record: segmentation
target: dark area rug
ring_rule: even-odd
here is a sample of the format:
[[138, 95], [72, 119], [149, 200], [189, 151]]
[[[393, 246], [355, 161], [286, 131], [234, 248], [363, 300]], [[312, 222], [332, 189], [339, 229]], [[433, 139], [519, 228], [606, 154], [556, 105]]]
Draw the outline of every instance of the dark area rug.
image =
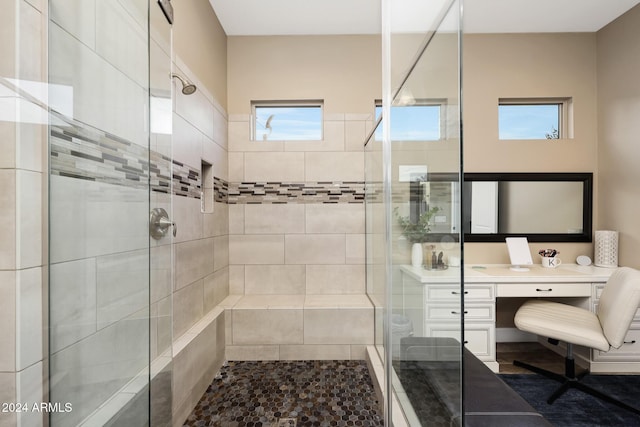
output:
[[[550, 422], [557, 427], [603, 427], [607, 426], [626, 427], [640, 427], [640, 416], [615, 406], [577, 390], [569, 390], [551, 405], [546, 403], [548, 396], [558, 387], [559, 383], [538, 375], [526, 374], [503, 374], [499, 377], [518, 393]], [[583, 382], [632, 406], [640, 408], [640, 376], [616, 375], [589, 375], [583, 379]]]

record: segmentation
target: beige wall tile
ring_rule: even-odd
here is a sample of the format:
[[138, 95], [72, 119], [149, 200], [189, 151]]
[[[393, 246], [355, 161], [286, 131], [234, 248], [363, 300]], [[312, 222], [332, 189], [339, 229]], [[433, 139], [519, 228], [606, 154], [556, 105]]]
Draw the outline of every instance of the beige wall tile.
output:
[[244, 152], [228, 152], [229, 163], [228, 167], [229, 171], [229, 176], [228, 180], [231, 182], [242, 182], [244, 179]]
[[14, 170], [4, 170], [0, 169], [0, 223], [4, 224], [2, 233], [0, 233], [0, 269], [9, 270], [16, 268], [16, 175]]
[[42, 273], [42, 268], [38, 267], [30, 269], [17, 271], [16, 305], [18, 309], [17, 316], [16, 333], [16, 360], [17, 370], [22, 370], [34, 364], [43, 358], [43, 334], [45, 330], [43, 323], [43, 312]]
[[351, 151], [364, 152], [364, 147], [365, 139], [367, 135], [366, 128], [366, 121], [353, 121], [349, 120], [345, 122], [345, 145], [346, 151]]
[[245, 204], [232, 204], [228, 205], [229, 211], [229, 234], [244, 234], [245, 220]]
[[303, 309], [305, 302], [305, 296], [303, 295], [280, 294], [276, 295], [257, 295], [253, 294], [244, 296], [234, 305], [234, 310], [251, 309], [251, 310], [258, 309]]
[[[0, 372], [0, 402], [16, 402], [16, 374], [12, 372]], [[0, 412], [0, 426], [5, 427], [12, 427], [17, 426], [17, 417], [15, 412], [11, 413], [4, 412]]]
[[229, 260], [230, 264], [284, 264], [285, 240], [283, 235], [229, 235]]
[[373, 344], [373, 308], [364, 309], [360, 308], [358, 309], [308, 309], [304, 311], [304, 344]]
[[280, 360], [347, 360], [351, 359], [350, 350], [350, 345], [280, 345]]
[[179, 289], [173, 295], [173, 337], [179, 337], [198, 321], [202, 318], [204, 309], [203, 297], [204, 293], [203, 288], [203, 280], [198, 280], [197, 282]]
[[224, 268], [229, 266], [229, 236], [226, 235], [224, 236], [213, 237], [214, 243], [214, 254], [213, 261], [214, 271]]
[[[43, 383], [43, 363], [40, 361], [29, 366], [17, 373], [16, 378], [16, 402], [28, 402], [30, 405], [34, 403], [44, 402]], [[35, 411], [18, 412], [18, 426], [39, 426], [43, 425], [45, 414]]]
[[233, 340], [232, 317], [232, 310], [228, 309], [225, 309], [224, 313], [225, 319], [225, 329], [224, 333], [225, 335], [224, 340], [225, 338], [225, 345], [228, 346], [233, 344]]
[[364, 204], [349, 203], [340, 203], [336, 204], [306, 204], [306, 233], [313, 233], [336, 234], [339, 233], [365, 233], [365, 225]]
[[[3, 332], [0, 336], [0, 372], [6, 372], [15, 371], [16, 367], [16, 271], [0, 271], [0, 325], [3, 325]], [[5, 403], [13, 400], [4, 400]]]
[[213, 258], [214, 260], [214, 238], [209, 238], [181, 243], [175, 245], [175, 259], [176, 289], [183, 287], [214, 272]]
[[172, 327], [173, 324], [172, 319], [173, 315], [172, 310], [172, 297], [167, 297], [157, 302], [157, 334], [156, 343], [159, 355], [170, 347], [172, 343], [173, 332]]
[[228, 123], [225, 117], [226, 113], [222, 111], [215, 107], [213, 113], [213, 120], [214, 130], [213, 141], [221, 147], [226, 150], [228, 146]]
[[229, 267], [223, 268], [204, 278], [204, 311], [205, 313], [211, 310], [222, 302], [229, 294]]
[[351, 345], [351, 355], [350, 359], [353, 360], [366, 360], [367, 358], [367, 345]]
[[301, 204], [247, 204], [244, 209], [245, 223], [245, 234], [284, 234], [305, 233], [305, 205]]
[[203, 227], [204, 237], [220, 236], [229, 234], [229, 204], [218, 202], [214, 202], [214, 206], [213, 213], [209, 214], [203, 214]]
[[0, 53], [2, 56], [3, 60], [0, 64], [0, 75], [10, 78], [16, 78], [16, 53], [17, 48], [16, 35], [16, 29], [18, 22], [16, 18], [18, 11], [16, 10], [17, 2], [11, 2], [6, 4], [7, 8], [0, 18], [0, 39], [7, 41], [0, 46]]
[[261, 141], [252, 141], [250, 134], [250, 123], [247, 119], [246, 121], [230, 121], [228, 129], [228, 148], [229, 152], [238, 151], [255, 152], [259, 151], [262, 152], [271, 151], [269, 152], [283, 151], [284, 147], [283, 142], [274, 141], [270, 141], [266, 143]]
[[301, 265], [266, 265], [264, 266], [250, 265], [245, 266], [245, 294], [305, 294], [305, 266]]
[[218, 342], [217, 334], [220, 327], [224, 327], [224, 316], [219, 316], [210, 323], [198, 334], [180, 351], [174, 356], [173, 363], [174, 370], [173, 377], [173, 407], [174, 421], [180, 421], [180, 426], [201, 397], [223, 362], [224, 349], [211, 348]]
[[345, 260], [345, 235], [327, 235], [310, 234], [306, 235], [285, 235], [285, 256], [286, 264], [344, 264]]
[[244, 345], [240, 346], [234, 345], [226, 345], [226, 360], [233, 361], [252, 361], [275, 360], [280, 360], [279, 353], [279, 345]]
[[96, 296], [97, 310], [97, 324], [99, 329], [128, 316], [144, 308], [149, 302], [149, 252], [145, 250], [125, 252], [96, 258], [96, 268], [97, 292]]
[[43, 197], [42, 192], [42, 174], [35, 172], [19, 170], [16, 173], [16, 217], [18, 218], [16, 226], [17, 248], [19, 248], [17, 263], [17, 267], [21, 269], [39, 266], [42, 264], [42, 201]]
[[[228, 152], [221, 146], [210, 139], [204, 137], [202, 147], [202, 155], [201, 159], [209, 163], [213, 166], [213, 172], [215, 176], [228, 181]], [[196, 166], [201, 167], [201, 162]]]
[[365, 294], [365, 265], [306, 265], [306, 294]]
[[38, 172], [45, 172], [45, 161], [43, 161], [43, 156], [46, 152], [46, 142], [47, 134], [45, 125], [26, 123], [18, 123], [19, 136], [15, 141], [16, 145], [15, 150], [17, 168]]
[[[172, 199], [173, 204], [172, 209], [172, 213], [170, 219], [175, 222], [177, 231], [174, 242], [177, 243], [203, 238], [203, 215], [201, 213], [201, 200], [189, 197], [173, 196]], [[169, 228], [168, 233], [174, 231]]]
[[52, 353], [91, 335], [96, 332], [97, 305], [96, 288], [97, 273], [96, 268], [96, 261], [93, 257], [92, 258], [81, 260], [50, 265], [50, 276], [49, 299], [56, 302], [50, 306], [49, 317], [50, 339], [50, 348]]
[[275, 181], [292, 182], [301, 182], [305, 180], [305, 153], [299, 153], [272, 152], [266, 153], [252, 153], [246, 152], [244, 166], [245, 172], [244, 181], [255, 182]]
[[365, 246], [366, 240], [364, 234], [346, 234], [346, 264], [364, 264], [366, 255], [365, 252]]
[[372, 305], [368, 297], [363, 294], [341, 295], [337, 295], [306, 295], [304, 305], [305, 309], [323, 309], [327, 308], [332, 309], [345, 308], [349, 309], [358, 308], [370, 308]]
[[199, 169], [201, 165], [202, 143], [204, 137], [201, 132], [182, 116], [175, 113], [173, 115], [172, 133], [173, 137], [172, 144], [172, 156], [178, 161], [194, 168]]
[[233, 330], [233, 345], [282, 344], [303, 344], [303, 309], [234, 309], [232, 314]]
[[172, 256], [170, 243], [163, 245], [150, 248], [150, 298], [151, 302], [156, 302], [170, 295], [173, 290], [172, 279]]
[[[16, 166], [16, 123], [11, 121], [0, 121], [0, 149], [3, 154], [0, 158], [0, 169], [14, 169]], [[0, 54], [2, 54], [3, 58], [7, 58], [7, 62], [10, 62], [7, 56], [2, 53], [4, 46], [0, 48]], [[4, 34], [4, 30], [0, 30], [0, 37]], [[8, 38], [4, 38], [3, 40], [8, 40]]]
[[229, 265], [229, 293], [232, 295], [240, 295], [245, 293], [245, 265]]
[[355, 152], [320, 152], [314, 153], [310, 152], [305, 154], [304, 166], [306, 181], [364, 181], [364, 154]]

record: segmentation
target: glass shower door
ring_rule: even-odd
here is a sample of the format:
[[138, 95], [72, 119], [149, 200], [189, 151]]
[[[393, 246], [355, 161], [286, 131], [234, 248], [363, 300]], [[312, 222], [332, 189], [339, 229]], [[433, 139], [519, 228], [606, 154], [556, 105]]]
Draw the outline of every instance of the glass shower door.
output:
[[[422, 23], [420, 32], [398, 19], [391, 19], [390, 24], [388, 77], [390, 81], [390, 91], [383, 103], [382, 156], [384, 160], [387, 230], [387, 291], [385, 297], [385, 320], [387, 335], [384, 341], [388, 392], [395, 395], [406, 421], [413, 426], [462, 425], [462, 362], [463, 336], [462, 235], [460, 230], [461, 123], [460, 51], [461, 39], [460, 22], [461, 0], [446, 0], [422, 5], [432, 10], [412, 11], [415, 16], [432, 17], [433, 23]], [[392, 18], [402, 14], [402, 5], [391, 3]]]
[[[49, 206], [49, 399], [67, 409], [50, 413], [50, 425], [55, 426], [96, 425], [150, 425], [150, 361], [157, 356], [158, 293], [150, 285], [151, 254], [157, 255], [159, 243], [151, 244], [149, 236], [150, 184], [169, 183], [164, 192], [170, 191], [170, 169], [151, 155], [150, 102], [150, 13], [148, 0], [115, 0], [70, 2], [66, 0], [49, 0], [49, 99], [50, 111], [49, 144], [50, 151]], [[170, 106], [170, 63], [168, 59], [165, 78]], [[169, 268], [168, 283], [170, 287], [171, 248], [162, 268]]]

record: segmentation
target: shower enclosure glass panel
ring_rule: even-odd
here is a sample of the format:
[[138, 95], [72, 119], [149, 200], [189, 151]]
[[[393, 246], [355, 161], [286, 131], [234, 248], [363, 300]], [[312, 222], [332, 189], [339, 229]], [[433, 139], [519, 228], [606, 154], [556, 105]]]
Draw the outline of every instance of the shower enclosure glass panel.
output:
[[[463, 315], [461, 259], [462, 255], [460, 188], [461, 161], [460, 54], [460, 0], [425, 3], [425, 13], [411, 12], [417, 16], [434, 17], [433, 23], [411, 28], [398, 26], [396, 17], [402, 15], [402, 5], [391, 2], [387, 61], [391, 96], [383, 100], [383, 141], [370, 140], [365, 149], [367, 190], [367, 289], [376, 306], [376, 344], [383, 357], [386, 375], [387, 400], [394, 393], [409, 426], [433, 426], [435, 419], [443, 420], [444, 425], [462, 425], [462, 381]], [[425, 121], [412, 112], [420, 105], [435, 107], [438, 112], [438, 120], [433, 120], [433, 132], [424, 133]], [[386, 421], [391, 419], [392, 405], [387, 405]], [[417, 138], [413, 131], [419, 131], [432, 137]], [[441, 10], [433, 10], [435, 3]]]
[[[49, 103], [50, 107], [49, 154], [49, 396], [51, 401], [70, 405], [72, 410], [50, 414], [51, 426], [98, 425], [160, 425], [150, 421], [150, 380], [165, 372], [164, 380], [153, 387], [168, 392], [170, 409], [170, 376], [167, 382], [171, 342], [170, 301], [165, 300], [171, 289], [171, 251], [170, 238], [160, 243], [149, 243], [149, 211], [163, 201], [170, 213], [170, 199], [154, 195], [150, 206], [150, 184], [168, 181], [163, 191], [170, 194], [171, 122], [154, 128], [154, 117], [163, 101], [171, 116], [170, 68], [170, 26], [155, 18], [157, 5], [150, 14], [149, 0], [72, 2], [65, 0], [49, 0]], [[170, 412], [161, 417], [167, 425], [172, 421]], [[158, 356], [168, 349], [164, 362]], [[154, 36], [150, 39], [150, 21]], [[150, 48], [154, 55], [150, 66]], [[150, 287], [150, 276], [156, 283]]]

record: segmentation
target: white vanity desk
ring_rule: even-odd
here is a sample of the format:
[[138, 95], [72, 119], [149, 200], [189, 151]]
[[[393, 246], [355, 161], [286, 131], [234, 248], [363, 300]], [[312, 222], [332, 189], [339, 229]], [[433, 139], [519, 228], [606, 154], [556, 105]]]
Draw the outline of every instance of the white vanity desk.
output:
[[[467, 348], [492, 369], [497, 372], [495, 320], [496, 298], [512, 297], [525, 298], [558, 298], [562, 302], [566, 302], [595, 310], [601, 292], [614, 269], [564, 264], [554, 269], [533, 265], [528, 272], [518, 272], [510, 270], [508, 265], [472, 265], [464, 268], [465, 294], [465, 340]], [[430, 271], [409, 266], [400, 266], [403, 287], [402, 301], [395, 306], [413, 320], [414, 336], [449, 337], [459, 338], [460, 268], [452, 268], [442, 271]], [[591, 372], [640, 372], [640, 312], [635, 318], [622, 348], [605, 353], [593, 350], [581, 349], [576, 350], [576, 358], [590, 363]]]

